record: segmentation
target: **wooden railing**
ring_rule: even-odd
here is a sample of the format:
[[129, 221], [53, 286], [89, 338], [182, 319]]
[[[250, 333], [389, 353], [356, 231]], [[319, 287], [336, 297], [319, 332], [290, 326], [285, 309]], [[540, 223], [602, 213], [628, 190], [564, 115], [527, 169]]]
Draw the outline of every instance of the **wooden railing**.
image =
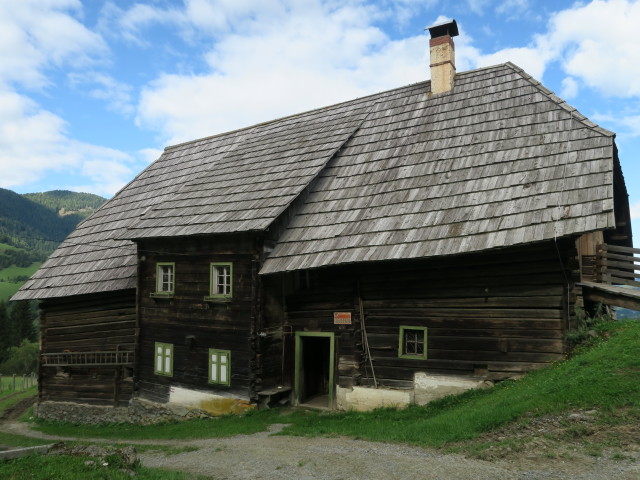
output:
[[602, 244], [597, 246], [596, 269], [596, 281], [600, 283], [635, 286], [640, 288], [640, 249]]
[[72, 352], [51, 353], [41, 354], [41, 364], [44, 366], [122, 366], [133, 365], [134, 361], [134, 351], [121, 351], [115, 350], [113, 351]]

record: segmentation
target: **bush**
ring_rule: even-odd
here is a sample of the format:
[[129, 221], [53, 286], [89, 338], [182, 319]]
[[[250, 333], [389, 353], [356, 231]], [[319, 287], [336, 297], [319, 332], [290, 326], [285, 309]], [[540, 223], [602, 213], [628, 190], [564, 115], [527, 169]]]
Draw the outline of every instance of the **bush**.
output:
[[570, 350], [580, 345], [589, 343], [594, 339], [600, 336], [600, 330], [608, 330], [604, 325], [614, 322], [614, 318], [609, 309], [606, 305], [599, 303], [593, 315], [587, 314], [583, 309], [577, 308], [573, 326], [566, 336], [567, 343]]
[[0, 364], [0, 372], [7, 374], [28, 374], [37, 371], [39, 344], [34, 342], [30, 342], [24, 339], [19, 347], [12, 347], [8, 349], [7, 360]]

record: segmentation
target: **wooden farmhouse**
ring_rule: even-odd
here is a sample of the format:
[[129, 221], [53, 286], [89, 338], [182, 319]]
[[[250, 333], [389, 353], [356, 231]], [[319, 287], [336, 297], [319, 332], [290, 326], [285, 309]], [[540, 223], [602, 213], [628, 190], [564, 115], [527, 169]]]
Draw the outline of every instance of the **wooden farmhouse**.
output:
[[[390, 404], [423, 403], [441, 395], [515, 376], [562, 358], [577, 308], [616, 293], [598, 266], [604, 251], [626, 260], [633, 251], [628, 200], [613, 133], [596, 125], [511, 62], [456, 74], [453, 39], [458, 30], [455, 22], [431, 27], [431, 80], [172, 147], [77, 228], [13, 298], [40, 300], [42, 337], [39, 401], [125, 407], [134, 399], [199, 406], [267, 404], [288, 401], [332, 408], [367, 408]], [[622, 277], [634, 283], [633, 270]]]

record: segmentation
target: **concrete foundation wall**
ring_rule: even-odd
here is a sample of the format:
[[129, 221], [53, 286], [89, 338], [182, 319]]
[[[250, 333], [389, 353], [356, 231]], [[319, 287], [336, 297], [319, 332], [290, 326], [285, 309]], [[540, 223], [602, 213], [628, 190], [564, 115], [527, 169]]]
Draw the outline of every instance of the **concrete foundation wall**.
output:
[[419, 372], [414, 375], [414, 388], [400, 390], [385, 388], [359, 387], [346, 388], [336, 387], [336, 407], [341, 410], [347, 410], [366, 411], [381, 407], [405, 407], [411, 404], [423, 405], [445, 396], [459, 394], [467, 390], [477, 388], [487, 388], [493, 386], [493, 383], [483, 379], [457, 376], [436, 375]]
[[255, 407], [255, 405], [251, 405], [248, 399], [205, 392], [177, 387], [171, 387], [169, 400], [169, 404], [182, 405], [191, 408], [202, 410], [214, 416], [225, 415], [223, 414], [234, 413], [239, 414]]

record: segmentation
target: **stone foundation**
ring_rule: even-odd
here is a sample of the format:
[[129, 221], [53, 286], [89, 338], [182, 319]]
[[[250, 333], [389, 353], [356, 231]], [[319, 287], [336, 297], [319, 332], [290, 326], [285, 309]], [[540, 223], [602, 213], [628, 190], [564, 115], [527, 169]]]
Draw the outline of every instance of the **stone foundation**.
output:
[[182, 421], [213, 416], [203, 410], [197, 409], [175, 404], [160, 404], [139, 399], [133, 399], [128, 407], [118, 407], [100, 406], [67, 402], [55, 402], [47, 401], [38, 403], [34, 410], [36, 416], [43, 419], [83, 424], [120, 423], [128, 423], [144, 425]]

